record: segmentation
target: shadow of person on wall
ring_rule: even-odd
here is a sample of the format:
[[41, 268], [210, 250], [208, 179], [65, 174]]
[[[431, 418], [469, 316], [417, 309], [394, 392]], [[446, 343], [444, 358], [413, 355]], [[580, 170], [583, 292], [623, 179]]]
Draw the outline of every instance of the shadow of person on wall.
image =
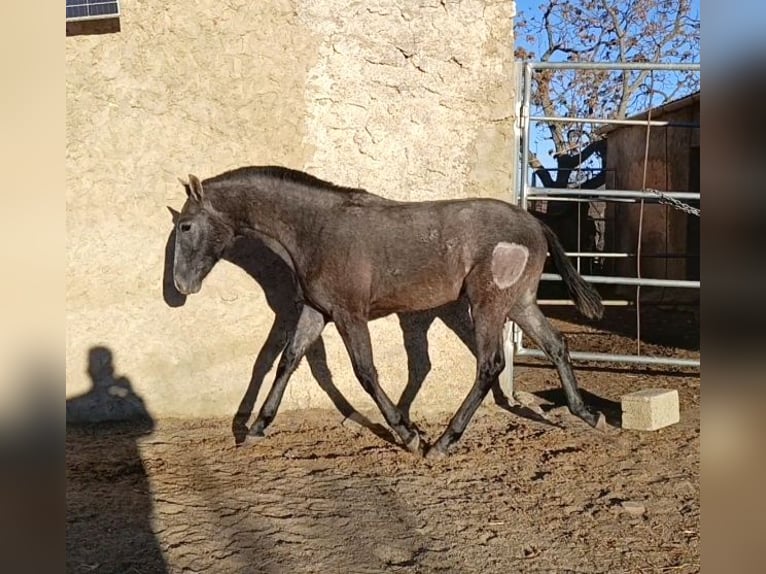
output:
[[150, 485], [137, 442], [142, 437], [150, 435], [154, 428], [154, 422], [145, 407], [143, 401], [134, 391], [129, 378], [115, 375], [112, 351], [106, 347], [96, 346], [89, 349], [87, 371], [92, 381], [92, 388], [84, 394], [66, 400], [66, 459], [67, 487], [66, 572], [145, 572], [162, 573], [167, 571], [165, 561], [151, 525], [153, 505]]

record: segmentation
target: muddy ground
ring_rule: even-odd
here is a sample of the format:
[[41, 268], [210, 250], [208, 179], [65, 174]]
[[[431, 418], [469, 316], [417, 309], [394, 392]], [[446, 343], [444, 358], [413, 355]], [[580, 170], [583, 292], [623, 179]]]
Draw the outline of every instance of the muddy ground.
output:
[[[72, 572], [158, 573], [167, 572], [254, 573], [493, 572], [698, 572], [700, 568], [699, 499], [699, 375], [695, 369], [616, 369], [584, 365], [577, 372], [587, 400], [605, 411], [611, 424], [606, 435], [592, 430], [567, 413], [553, 368], [530, 361], [516, 368], [516, 384], [528, 408], [504, 408], [487, 399], [450, 458], [434, 461], [416, 458], [388, 441], [383, 431], [343, 421], [337, 411], [280, 412], [268, 438], [249, 448], [235, 448], [229, 420], [170, 421], [71, 427], [67, 431], [67, 571]], [[649, 387], [676, 388], [681, 398], [681, 423], [658, 431], [644, 433], [619, 429], [619, 398], [623, 393]], [[585, 345], [598, 350], [634, 351], [629, 338], [558, 321], [575, 348]], [[415, 417], [428, 439], [433, 440], [451, 415]], [[644, 351], [699, 356], [695, 351], [649, 345]]]

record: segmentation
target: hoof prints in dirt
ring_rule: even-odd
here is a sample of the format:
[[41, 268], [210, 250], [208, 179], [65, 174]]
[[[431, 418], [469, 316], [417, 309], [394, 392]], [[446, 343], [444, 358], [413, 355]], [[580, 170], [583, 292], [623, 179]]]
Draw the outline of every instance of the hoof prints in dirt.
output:
[[[484, 408], [452, 455], [433, 462], [414, 457], [370, 433], [351, 433], [339, 425], [327, 425], [328, 417], [282, 414], [269, 438], [248, 449], [234, 448], [226, 420], [164, 424], [151, 436], [140, 440], [133, 452], [108, 434], [81, 436], [69, 431], [67, 439], [68, 570], [72, 572], [382, 572], [632, 571], [638, 568], [692, 572], [699, 570], [698, 419], [688, 420], [661, 433], [596, 435], [588, 428], [573, 425], [564, 430], [517, 419], [509, 425], [507, 412]], [[435, 423], [424, 430], [433, 437], [441, 426]], [[126, 473], [115, 473], [114, 468], [131, 469]]]

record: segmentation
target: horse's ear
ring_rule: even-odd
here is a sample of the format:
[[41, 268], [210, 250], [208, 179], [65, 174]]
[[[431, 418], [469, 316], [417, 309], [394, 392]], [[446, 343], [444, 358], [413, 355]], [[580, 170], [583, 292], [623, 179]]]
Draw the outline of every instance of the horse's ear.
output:
[[188, 174], [189, 184], [187, 188], [187, 193], [190, 198], [198, 203], [202, 203], [204, 194], [202, 185], [199, 179], [194, 174]]
[[167, 208], [169, 211], [171, 215], [174, 226], [177, 222], [180, 216], [180, 212], [177, 211], [172, 208], [173, 207], [167, 206]]
[[[178, 179], [179, 183], [183, 186], [187, 196], [187, 198], [191, 198], [192, 197], [191, 192], [191, 187], [190, 182], [180, 177], [176, 178]], [[175, 223], [175, 219], [174, 217], [174, 221]]]

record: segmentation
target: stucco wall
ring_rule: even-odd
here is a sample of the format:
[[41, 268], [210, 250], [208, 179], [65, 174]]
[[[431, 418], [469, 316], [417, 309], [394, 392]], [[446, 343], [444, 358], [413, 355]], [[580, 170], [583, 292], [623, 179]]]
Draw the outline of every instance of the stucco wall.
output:
[[[256, 356], [266, 342], [273, 351], [279, 332], [268, 338], [276, 319], [290, 317], [291, 292], [282, 267], [261, 246], [245, 269], [224, 261], [213, 270], [199, 294], [170, 306], [162, 294], [166, 243], [172, 224], [166, 205], [179, 209], [185, 196], [176, 178], [191, 172], [203, 178], [243, 165], [282, 164], [346, 185], [361, 186], [387, 197], [412, 200], [473, 196], [510, 197], [513, 162], [513, 2], [379, 2], [373, 7], [336, 1], [141, 1], [124, 3], [119, 33], [67, 37], [67, 398], [87, 396], [75, 404], [99, 403], [92, 391], [95, 379], [104, 393], [125, 394], [128, 384], [144, 402], [133, 404], [156, 417], [233, 415], [248, 385]], [[454, 410], [472, 383], [475, 367], [472, 354], [438, 318], [424, 340], [409, 339], [419, 357], [413, 366], [424, 371], [426, 340], [432, 366], [412, 411]], [[382, 384], [396, 400], [410, 372], [397, 317], [372, 322], [373, 346]], [[326, 388], [330, 381], [356, 407], [367, 410], [372, 404], [356, 382], [336, 330], [330, 325], [323, 336], [328, 374], [318, 350], [313, 363]], [[328, 407], [333, 404], [304, 361], [288, 388], [282, 408]], [[271, 357], [260, 356], [258, 379], [271, 364]], [[266, 377], [261, 399], [272, 379], [273, 368]]]

